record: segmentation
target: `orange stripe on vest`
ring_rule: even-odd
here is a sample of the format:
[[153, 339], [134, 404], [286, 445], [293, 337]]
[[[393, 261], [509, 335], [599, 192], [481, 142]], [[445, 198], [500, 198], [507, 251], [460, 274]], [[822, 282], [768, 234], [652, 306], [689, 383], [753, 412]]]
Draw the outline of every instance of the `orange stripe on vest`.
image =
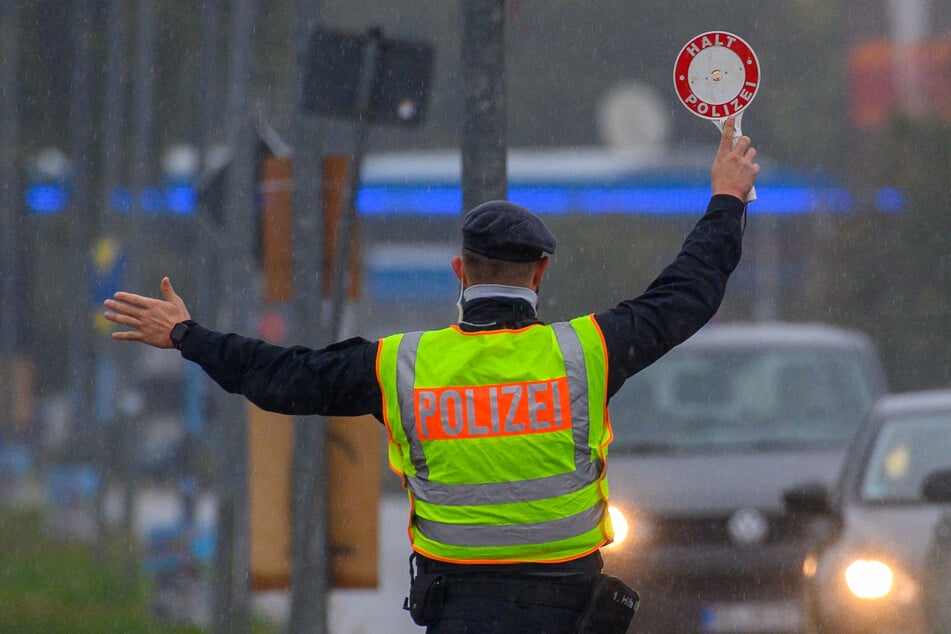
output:
[[437, 440], [493, 437], [555, 432], [569, 429], [572, 425], [567, 377], [544, 381], [485, 386], [414, 389], [414, 398], [417, 432], [421, 440]]

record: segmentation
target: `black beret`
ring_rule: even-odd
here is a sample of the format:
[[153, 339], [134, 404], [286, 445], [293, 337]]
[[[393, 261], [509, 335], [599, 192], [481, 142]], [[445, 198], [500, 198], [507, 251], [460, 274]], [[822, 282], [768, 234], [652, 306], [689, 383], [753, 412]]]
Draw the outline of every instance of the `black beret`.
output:
[[490, 258], [516, 262], [525, 262], [534, 261], [554, 253], [557, 243], [556, 238], [540, 218], [527, 209], [507, 201], [489, 201], [470, 210], [463, 219], [462, 231], [464, 248]]

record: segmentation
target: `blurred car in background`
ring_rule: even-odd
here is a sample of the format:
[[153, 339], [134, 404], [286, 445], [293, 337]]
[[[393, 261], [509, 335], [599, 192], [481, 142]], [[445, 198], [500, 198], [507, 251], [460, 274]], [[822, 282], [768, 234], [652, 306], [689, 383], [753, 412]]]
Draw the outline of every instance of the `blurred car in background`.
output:
[[632, 378], [609, 404], [614, 437], [608, 460], [612, 513], [617, 533], [615, 543], [603, 549], [606, 571], [626, 579], [642, 594], [641, 607], [633, 622], [634, 632], [794, 632], [801, 626], [800, 598], [801, 568], [809, 537], [807, 522], [784, 511], [783, 492], [806, 482], [817, 481], [831, 485], [837, 477], [848, 443], [885, 389], [884, 374], [872, 342], [862, 334], [820, 324], [760, 323], [710, 325]]
[[914, 634], [951, 632], [951, 436], [951, 390], [897, 394], [882, 399], [848, 453], [842, 476], [834, 490], [816, 485], [788, 493], [786, 507], [802, 515], [816, 517], [820, 536], [817, 546], [806, 555], [803, 565], [806, 632], [870, 634]]

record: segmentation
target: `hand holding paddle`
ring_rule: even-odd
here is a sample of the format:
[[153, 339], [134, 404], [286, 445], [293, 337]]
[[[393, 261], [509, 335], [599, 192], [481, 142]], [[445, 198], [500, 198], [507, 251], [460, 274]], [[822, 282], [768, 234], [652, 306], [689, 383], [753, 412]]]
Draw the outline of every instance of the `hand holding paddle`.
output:
[[[730, 117], [734, 119], [732, 136], [735, 142], [742, 138], [741, 121], [743, 111], [753, 99], [759, 87], [760, 73], [758, 61], [752, 48], [738, 36], [722, 31], [710, 31], [694, 37], [683, 47], [676, 59], [673, 76], [676, 92], [682, 104], [696, 116], [712, 121], [722, 133], [725, 121]], [[755, 188], [751, 188], [745, 201], [749, 202], [756, 199]]]

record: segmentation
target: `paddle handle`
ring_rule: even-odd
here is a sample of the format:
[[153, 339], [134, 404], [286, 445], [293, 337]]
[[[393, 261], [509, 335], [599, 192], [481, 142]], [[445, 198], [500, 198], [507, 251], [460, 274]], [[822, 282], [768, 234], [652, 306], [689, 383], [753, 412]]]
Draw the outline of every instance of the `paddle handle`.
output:
[[[734, 130], [733, 140], [734, 146], [737, 139], [739, 139], [742, 135], [741, 122], [743, 112], [742, 110], [734, 116], [734, 121], [735, 125]], [[754, 201], [757, 199], [755, 184], [750, 190], [746, 198], [747, 203]], [[717, 119], [713, 122], [722, 134], [723, 126], [726, 119]]]

